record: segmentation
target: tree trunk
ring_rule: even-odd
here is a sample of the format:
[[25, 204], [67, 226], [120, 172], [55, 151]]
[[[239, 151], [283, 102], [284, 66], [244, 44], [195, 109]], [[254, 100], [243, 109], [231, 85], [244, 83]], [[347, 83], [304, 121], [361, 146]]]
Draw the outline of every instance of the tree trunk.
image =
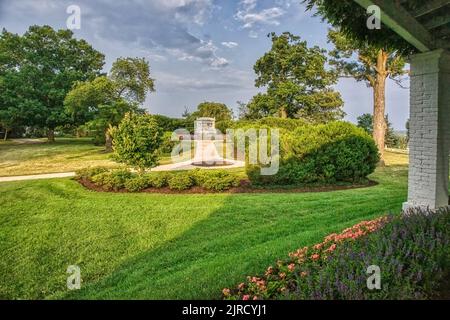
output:
[[112, 138], [109, 132], [109, 128], [108, 128], [105, 133], [105, 151], [109, 153], [113, 151], [112, 144]]
[[280, 108], [280, 116], [283, 120], [284, 119], [288, 118], [287, 112], [285, 107], [284, 106]]
[[384, 166], [385, 162], [384, 161], [385, 137], [386, 130], [385, 111], [385, 93], [387, 73], [387, 53], [380, 49], [377, 60], [377, 73], [376, 80], [374, 84], [374, 101], [373, 124], [373, 137], [377, 146], [379, 150], [380, 156], [380, 165]]
[[48, 142], [54, 142], [55, 140], [54, 129], [48, 129], [47, 134]]
[[5, 129], [4, 137], [4, 141], [8, 140], [7, 139], [9, 130], [7, 129]]

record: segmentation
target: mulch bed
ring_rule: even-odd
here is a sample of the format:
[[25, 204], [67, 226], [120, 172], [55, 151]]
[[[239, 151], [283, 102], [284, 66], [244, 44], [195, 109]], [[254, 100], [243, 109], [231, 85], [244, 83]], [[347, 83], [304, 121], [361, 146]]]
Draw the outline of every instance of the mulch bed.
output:
[[[300, 193], [323, 192], [328, 192], [332, 191], [356, 189], [365, 188], [378, 185], [377, 182], [369, 180], [367, 183], [362, 184], [340, 185], [313, 186], [307, 187], [291, 187], [281, 188], [283, 187], [275, 188], [277, 187], [271, 188], [255, 187], [250, 185], [249, 181], [241, 181], [241, 186], [220, 192], [216, 192], [199, 187], [192, 187], [191, 189], [182, 191], [172, 190], [167, 187], [163, 188], [148, 188], [136, 193], [174, 194], [203, 194], [226, 193], [230, 194], [241, 193]], [[131, 193], [125, 189], [118, 190], [116, 191], [106, 190], [102, 187], [95, 184], [87, 179], [78, 179], [77, 181], [87, 189], [99, 192], [126, 193]]]

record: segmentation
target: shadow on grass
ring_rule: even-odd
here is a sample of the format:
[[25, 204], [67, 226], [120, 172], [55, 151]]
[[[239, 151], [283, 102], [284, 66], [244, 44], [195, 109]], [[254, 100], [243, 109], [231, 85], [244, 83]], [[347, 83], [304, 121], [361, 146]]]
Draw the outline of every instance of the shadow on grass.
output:
[[65, 294], [62, 298], [71, 299], [219, 299], [222, 288], [236, 285], [248, 275], [260, 274], [278, 259], [286, 257], [288, 253], [300, 247], [316, 243], [329, 233], [339, 231], [360, 221], [373, 218], [389, 212], [398, 213], [406, 193], [406, 189], [400, 191], [395, 183], [374, 188], [305, 195], [292, 194], [262, 195], [229, 195], [222, 206], [179, 236], [166, 242], [151, 250], [142, 253], [125, 262], [109, 275], [95, 283], [85, 283], [82, 290]]

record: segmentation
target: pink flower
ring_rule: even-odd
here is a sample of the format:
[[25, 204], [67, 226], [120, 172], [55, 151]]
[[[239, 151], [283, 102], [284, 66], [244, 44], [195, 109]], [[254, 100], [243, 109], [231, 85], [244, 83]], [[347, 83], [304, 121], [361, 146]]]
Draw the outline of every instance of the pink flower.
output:
[[242, 300], [249, 300], [250, 299], [250, 295], [244, 295]]
[[239, 291], [240, 290], [244, 289], [245, 285], [244, 283], [240, 283], [238, 286]]
[[311, 259], [315, 261], [316, 259], [317, 261], [320, 257], [319, 254], [313, 254], [311, 257]]
[[292, 272], [295, 270], [295, 264], [293, 263], [288, 265], [288, 269], [291, 273]]

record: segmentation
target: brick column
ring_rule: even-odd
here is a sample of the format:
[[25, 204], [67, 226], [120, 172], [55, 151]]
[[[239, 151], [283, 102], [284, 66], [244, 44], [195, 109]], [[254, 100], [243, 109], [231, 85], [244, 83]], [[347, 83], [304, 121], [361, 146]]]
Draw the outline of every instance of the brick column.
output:
[[444, 50], [437, 50], [430, 52], [414, 55], [411, 60], [410, 119], [410, 157], [408, 189], [408, 201], [404, 205], [404, 209], [415, 207], [427, 207], [434, 209], [449, 205], [448, 185], [449, 179], [450, 124], [450, 53]]

